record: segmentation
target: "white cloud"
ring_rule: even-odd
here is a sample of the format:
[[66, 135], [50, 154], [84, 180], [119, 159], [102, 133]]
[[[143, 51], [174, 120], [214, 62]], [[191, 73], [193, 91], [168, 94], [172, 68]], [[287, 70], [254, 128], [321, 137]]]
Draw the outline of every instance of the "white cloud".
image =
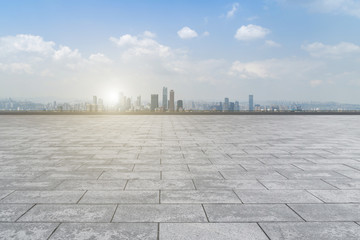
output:
[[73, 50], [66, 46], [60, 46], [60, 48], [54, 52], [54, 59], [57, 60], [68, 59], [79, 58], [79, 59], [81, 58], [81, 54], [79, 53], [78, 49]]
[[231, 18], [234, 17], [235, 13], [237, 12], [239, 7], [239, 3], [235, 3], [232, 5], [232, 9], [228, 11], [226, 16], [227, 18]]
[[316, 87], [322, 84], [324, 82], [321, 80], [311, 80], [310, 83], [311, 87]]
[[310, 44], [304, 45], [303, 44], [302, 49], [306, 50], [311, 56], [318, 57], [330, 57], [337, 58], [342, 57], [347, 55], [356, 54], [360, 53], [360, 46], [347, 42], [342, 42], [336, 45], [327, 45], [320, 42], [315, 42]]
[[30, 74], [33, 72], [32, 67], [31, 68], [30, 64], [24, 63], [14, 63], [6, 64], [0, 63], [0, 71], [7, 72], [9, 72], [13, 74], [19, 74], [23, 73]]
[[117, 38], [111, 37], [110, 40], [118, 46], [121, 47], [127, 47], [127, 49], [123, 56], [126, 57], [139, 56], [143, 56], [147, 55], [149, 56], [168, 57], [172, 55], [172, 53], [170, 47], [160, 44], [156, 41], [153, 39], [146, 37], [141, 37], [133, 36], [129, 34], [127, 34]]
[[274, 41], [270, 40], [266, 40], [265, 43], [266, 46], [271, 47], [281, 47], [281, 44], [278, 43]]
[[51, 41], [44, 41], [42, 37], [38, 36], [22, 34], [18, 34], [20, 35], [13, 36], [9, 36], [1, 37], [0, 40], [0, 55], [2, 52], [2, 54], [14, 52], [30, 52], [35, 53], [46, 54], [53, 51], [53, 47], [55, 46], [55, 43]]
[[143, 36], [149, 38], [155, 38], [156, 36], [156, 34], [150, 31], [144, 31]]
[[234, 76], [238, 77], [242, 79], [292, 79], [296, 78], [301, 79], [306, 79], [309, 75], [309, 73], [321, 67], [322, 63], [320, 62], [292, 58], [288, 59], [270, 59], [258, 61], [246, 62], [234, 61], [228, 73], [230, 76]]
[[360, 18], [360, 1], [356, 0], [305, 0], [301, 1], [285, 0], [276, 0], [279, 2], [283, 4], [293, 4], [302, 6], [310, 10], [311, 11], [316, 12], [336, 14], [342, 14], [352, 16], [359, 18]]
[[108, 63], [112, 63], [112, 60], [107, 57], [103, 54], [102, 53], [98, 53], [96, 54], [92, 54], [89, 56], [89, 60], [96, 63], [103, 63], [107, 64]]
[[197, 32], [186, 26], [184, 27], [177, 32], [178, 36], [183, 39], [189, 39], [194, 38], [198, 36]]
[[235, 35], [235, 37], [237, 40], [246, 41], [254, 40], [263, 38], [268, 34], [270, 33], [270, 30], [267, 29], [257, 25], [250, 24], [246, 26], [245, 25], [241, 26], [237, 31]]

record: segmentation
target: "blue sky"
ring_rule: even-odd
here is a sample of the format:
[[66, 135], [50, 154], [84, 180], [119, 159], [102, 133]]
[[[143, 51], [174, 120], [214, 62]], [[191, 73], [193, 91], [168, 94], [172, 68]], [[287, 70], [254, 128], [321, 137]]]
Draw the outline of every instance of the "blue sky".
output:
[[88, 1], [15, 1], [0, 1], [0, 97], [88, 98], [94, 94], [108, 99], [118, 91], [134, 96], [141, 94], [145, 100], [152, 93], [161, 93], [162, 85], [175, 90], [177, 98], [219, 100], [228, 97], [234, 100], [246, 100], [248, 94], [252, 93], [260, 100], [294, 100], [333, 101], [353, 103], [360, 103], [360, 69], [360, 0], [321, 0], [197, 1]]

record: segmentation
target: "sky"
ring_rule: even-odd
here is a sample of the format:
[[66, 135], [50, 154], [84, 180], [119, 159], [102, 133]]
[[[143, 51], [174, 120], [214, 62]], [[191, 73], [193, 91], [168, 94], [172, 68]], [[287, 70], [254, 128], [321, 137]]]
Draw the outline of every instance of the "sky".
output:
[[108, 102], [115, 102], [119, 91], [134, 98], [140, 94], [144, 100], [150, 100], [150, 94], [161, 94], [163, 85], [175, 90], [175, 99], [194, 100], [223, 100], [225, 96], [232, 100], [246, 101], [249, 94], [254, 94], [254, 100], [323, 101], [334, 101], [344, 103], [360, 103], [360, 0], [251, 0], [237, 1], [215, 0], [182, 0], [176, 1], [152, 0], [58, 0], [38, 1], [0, 0], [0, 99], [9, 97], [50, 100], [63, 99], [70, 100], [91, 99], [94, 94]]

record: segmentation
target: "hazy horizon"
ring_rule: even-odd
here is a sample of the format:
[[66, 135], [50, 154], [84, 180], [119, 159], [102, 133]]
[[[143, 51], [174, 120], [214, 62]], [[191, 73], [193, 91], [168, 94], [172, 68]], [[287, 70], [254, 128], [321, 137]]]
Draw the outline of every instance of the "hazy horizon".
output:
[[20, 1], [2, 1], [0, 9], [0, 98], [12, 97], [17, 98], [89, 99], [94, 95], [104, 98], [104, 102], [111, 102], [119, 92], [135, 97], [140, 94], [144, 100], [150, 99], [150, 94], [155, 93], [160, 95], [163, 85], [175, 90], [176, 99], [223, 100], [225, 96], [233, 100], [246, 101], [249, 94], [254, 94], [255, 100], [262, 101], [274, 100], [335, 102], [356, 104], [360, 102], [359, 90], [360, 86], [360, 44], [358, 36], [360, 19], [360, 2], [351, 0], [334, 1], [318, 0], [293, 1], [287, 0], [237, 1], [130, 1]]

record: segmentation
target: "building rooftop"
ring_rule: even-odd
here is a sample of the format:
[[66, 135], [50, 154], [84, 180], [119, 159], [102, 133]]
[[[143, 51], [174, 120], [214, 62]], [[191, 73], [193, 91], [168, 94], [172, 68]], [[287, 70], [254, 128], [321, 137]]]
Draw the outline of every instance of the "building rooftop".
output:
[[163, 240], [176, 239], [255, 239], [263, 240], [270, 239], [360, 239], [360, 116], [234, 116], [229, 115], [203, 116], [160, 115], [88, 116], [24, 116], [0, 116], [0, 239], [158, 239]]

